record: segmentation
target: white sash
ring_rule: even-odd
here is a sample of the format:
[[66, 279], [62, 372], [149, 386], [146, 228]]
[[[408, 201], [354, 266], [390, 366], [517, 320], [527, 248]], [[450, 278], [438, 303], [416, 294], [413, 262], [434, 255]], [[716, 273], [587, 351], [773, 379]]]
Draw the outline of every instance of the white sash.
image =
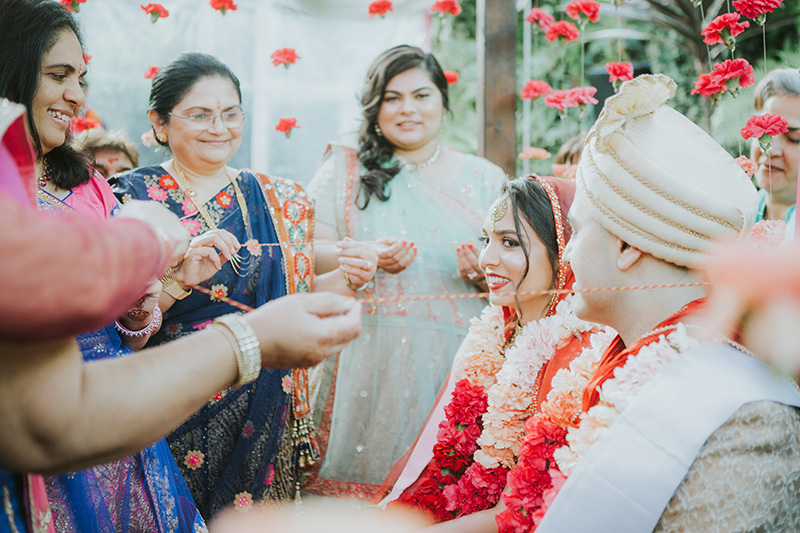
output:
[[789, 380], [777, 377], [768, 366], [729, 346], [713, 344], [703, 344], [689, 351], [667, 366], [647, 384], [601, 439], [590, 450], [567, 480], [537, 529], [537, 533], [558, 532], [645, 532], [655, 528], [664, 510], [707, 439], [745, 404], [764, 400], [800, 407], [800, 393]]

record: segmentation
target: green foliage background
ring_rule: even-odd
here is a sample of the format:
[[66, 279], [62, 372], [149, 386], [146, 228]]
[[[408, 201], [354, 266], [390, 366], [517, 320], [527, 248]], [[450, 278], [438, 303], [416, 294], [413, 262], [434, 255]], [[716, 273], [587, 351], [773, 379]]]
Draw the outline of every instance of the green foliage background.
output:
[[[749, 148], [739, 135], [739, 130], [752, 114], [753, 87], [741, 91], [736, 98], [726, 93], [716, 107], [701, 97], [690, 93], [700, 73], [710, 71], [714, 63], [733, 57], [722, 45], [706, 48], [705, 64], [698, 63], [686, 36], [666, 26], [664, 13], [673, 8], [677, 13], [686, 0], [629, 0], [617, 11], [610, 1], [603, 0], [600, 22], [587, 25], [584, 34], [584, 77], [581, 81], [581, 43], [577, 41], [563, 45], [546, 41], [540, 31], [533, 35], [531, 77], [545, 80], [555, 88], [591, 84], [587, 74], [604, 70], [605, 62], [621, 60], [649, 66], [649, 71], [666, 74], [677, 82], [679, 89], [670, 104], [706, 129], [734, 155], [748, 154]], [[476, 97], [478, 78], [476, 59], [476, 0], [463, 0], [461, 16], [433, 16], [433, 51], [445, 69], [460, 72], [460, 82], [450, 87], [451, 112], [447, 119], [442, 139], [445, 144], [467, 152], [477, 152], [477, 126]], [[785, 0], [783, 6], [767, 17], [766, 34], [752, 20], [750, 30], [738, 38], [734, 57], [748, 59], [754, 68], [757, 81], [764, 75], [764, 47], [761, 40], [766, 37], [767, 69], [785, 66], [800, 67], [800, 1]], [[564, 121], [555, 110], [547, 108], [539, 98], [532, 106], [531, 146], [541, 147], [555, 154], [563, 142], [591, 126], [598, 110], [585, 112], [582, 117], [572, 108]], [[517, 92], [527, 80], [522, 79], [523, 33], [532, 27], [522, 19], [528, 13], [524, 1], [518, 0]], [[533, 4], [551, 12], [557, 20], [570, 20], [563, 11], [567, 1], [537, 0]], [[517, 150], [522, 151], [522, 100], [517, 101]], [[532, 170], [544, 174], [551, 174], [552, 159], [532, 162]], [[727, 6], [716, 3], [721, 13], [729, 12]], [[653, 2], [666, 6], [661, 10], [653, 10]], [[625, 31], [626, 38], [618, 38], [620, 27]], [[490, 9], [492, 0], [486, 0]], [[708, 9], [710, 0], [704, 0]], [[680, 19], [671, 22], [680, 25]]]

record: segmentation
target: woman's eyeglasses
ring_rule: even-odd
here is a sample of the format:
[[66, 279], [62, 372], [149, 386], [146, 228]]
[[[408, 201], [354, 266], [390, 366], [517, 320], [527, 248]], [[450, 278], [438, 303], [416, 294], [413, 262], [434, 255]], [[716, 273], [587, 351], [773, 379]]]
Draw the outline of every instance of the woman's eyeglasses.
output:
[[234, 111], [226, 111], [218, 115], [204, 112], [192, 113], [187, 116], [170, 113], [169, 116], [183, 119], [188, 121], [195, 127], [199, 129], [211, 127], [216, 119], [220, 119], [224, 127], [229, 128], [234, 128], [241, 127], [244, 123], [246, 114], [239, 109]]

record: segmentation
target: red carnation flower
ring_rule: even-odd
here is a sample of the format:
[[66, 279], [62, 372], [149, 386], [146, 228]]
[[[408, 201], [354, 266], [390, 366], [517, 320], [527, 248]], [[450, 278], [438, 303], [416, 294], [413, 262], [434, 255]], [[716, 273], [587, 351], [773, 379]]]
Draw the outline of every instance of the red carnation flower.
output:
[[574, 97], [575, 97], [571, 90], [563, 89], [553, 90], [544, 97], [544, 102], [546, 106], [556, 109], [559, 111], [563, 111], [567, 108], [572, 107], [577, 107], [577, 102]]
[[89, 63], [93, 56], [85, 52], [82, 53], [82, 54], [84, 62], [88, 66]]
[[370, 17], [374, 17], [376, 15], [380, 15], [383, 19], [387, 12], [393, 12], [392, 2], [388, 0], [378, 0], [369, 4], [368, 8], [368, 12]]
[[552, 91], [552, 87], [545, 81], [535, 79], [533, 80], [529, 80], [522, 88], [520, 92], [520, 99], [534, 99], [546, 95]]
[[280, 118], [278, 123], [275, 128], [276, 131], [286, 134], [287, 139], [290, 138], [291, 133], [293, 128], [297, 128], [301, 127], [297, 125], [297, 119], [293, 117], [288, 118]]
[[228, 10], [235, 11], [238, 7], [233, 0], [210, 0], [210, 5], [216, 10], [220, 11], [224, 16]]
[[739, 22], [740, 17], [740, 13], [729, 13], [717, 17], [710, 22], [701, 32], [704, 37], [704, 42], [710, 45], [723, 43], [731, 50], [735, 50], [735, 37], [745, 31], [750, 25], [749, 21]]
[[765, 135], [774, 136], [788, 131], [787, 126], [788, 122], [778, 115], [772, 114], [753, 115], [747, 122], [746, 126], [740, 131], [744, 139], [755, 138], [760, 138]]
[[457, 0], [441, 0], [435, 2], [430, 8], [432, 12], [438, 12], [444, 15], [449, 14], [455, 16], [459, 15], [462, 11], [462, 8]]
[[578, 21], [583, 25], [588, 21], [595, 23], [599, 21], [600, 4], [594, 0], [574, 0], [567, 4], [565, 9], [568, 16], [573, 19]]
[[300, 57], [293, 48], [282, 48], [272, 53], [270, 57], [274, 66], [278, 66], [282, 64], [288, 69], [291, 64], [295, 64]]
[[77, 133], [81, 132], [85, 130], [96, 128], [100, 127], [100, 124], [95, 120], [91, 118], [87, 117], [76, 116], [71, 119], [69, 124], [69, 128], [72, 132]]
[[726, 84], [713, 72], [701, 74], [695, 83], [695, 87], [691, 92], [692, 95], [699, 94], [704, 97], [711, 97], [716, 102], [718, 101], [719, 95], [727, 90]]
[[443, 72], [447, 81], [447, 84], [450, 85], [457, 83], [459, 80], [459, 73], [455, 71], [451, 71], [447, 70]]
[[60, 0], [60, 3], [66, 7], [70, 12], [78, 13], [80, 10], [80, 4], [84, 3], [88, 0]]
[[165, 18], [169, 16], [169, 12], [160, 4], [150, 3], [145, 5], [140, 5], [140, 8], [144, 10], [144, 12], [151, 15], [151, 20], [154, 24], [159, 18]]
[[611, 83], [618, 80], [625, 81], [633, 79], [634, 70], [632, 64], [628, 62], [609, 62], [604, 65], [609, 75]]
[[609, 62], [604, 65], [609, 75], [609, 80], [614, 86], [615, 90], [618, 90], [619, 84], [623, 81], [628, 81], [633, 79], [634, 69], [631, 63], [627, 62]]
[[526, 21], [532, 24], [537, 22], [542, 30], [546, 32], [555, 21], [554, 17], [542, 8], [532, 8], [531, 10], [525, 18]]
[[744, 88], [749, 87], [755, 83], [755, 79], [753, 73], [753, 68], [746, 59], [734, 59], [732, 60], [726, 60], [714, 66], [714, 73], [724, 82], [731, 80], [738, 79], [739, 87]]
[[155, 66], [151, 65], [146, 70], [143, 76], [147, 79], [154, 79], [156, 75], [160, 68], [159, 66]]
[[580, 36], [580, 32], [574, 24], [568, 21], [558, 21], [549, 26], [544, 37], [549, 41], [553, 41], [560, 38], [564, 38], [567, 43], [576, 40]]
[[594, 96], [598, 89], [592, 86], [587, 87], [575, 87], [569, 90], [571, 98], [575, 101], [577, 105], [584, 104], [597, 104], [598, 100]]
[[733, 3], [734, 8], [747, 18], [754, 19], [759, 25], [763, 25], [767, 13], [771, 13], [781, 5], [782, 0], [734, 0]]

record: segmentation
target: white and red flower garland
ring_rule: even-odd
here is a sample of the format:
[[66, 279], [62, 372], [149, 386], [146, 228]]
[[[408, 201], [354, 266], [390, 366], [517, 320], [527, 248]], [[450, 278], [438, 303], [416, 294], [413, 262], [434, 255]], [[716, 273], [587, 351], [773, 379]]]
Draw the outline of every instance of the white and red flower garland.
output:
[[488, 508], [496, 504], [505, 485], [508, 472], [516, 462], [526, 421], [533, 413], [534, 398], [538, 390], [538, 373], [556, 351], [574, 336], [592, 329], [595, 325], [579, 320], [571, 310], [572, 296], [557, 305], [555, 314], [525, 325], [504, 355], [504, 345], [502, 309], [489, 306], [478, 320], [474, 318], [455, 371], [456, 384], [451, 401], [445, 408], [446, 419], [440, 424], [433, 457], [413, 492], [402, 496], [397, 502], [430, 511], [439, 522]]
[[[600, 387], [600, 402], [585, 413], [581, 413], [583, 391], [607, 346], [613, 338], [613, 332], [604, 331], [594, 335], [588, 348], [565, 369], [560, 370], [553, 379], [552, 388], [539, 414], [529, 420], [526, 426], [527, 433], [520, 448], [520, 456], [517, 466], [508, 476], [508, 490], [502, 495], [507, 509], [496, 517], [500, 533], [520, 533], [534, 530], [541, 520], [563, 484], [594, 443], [599, 440], [646, 383], [667, 364], [699, 342], [686, 334], [685, 327], [680, 323], [674, 331], [641, 348], [637, 354], [629, 356], [624, 366], [617, 369], [612, 377]], [[573, 423], [580, 414], [579, 426]]]

